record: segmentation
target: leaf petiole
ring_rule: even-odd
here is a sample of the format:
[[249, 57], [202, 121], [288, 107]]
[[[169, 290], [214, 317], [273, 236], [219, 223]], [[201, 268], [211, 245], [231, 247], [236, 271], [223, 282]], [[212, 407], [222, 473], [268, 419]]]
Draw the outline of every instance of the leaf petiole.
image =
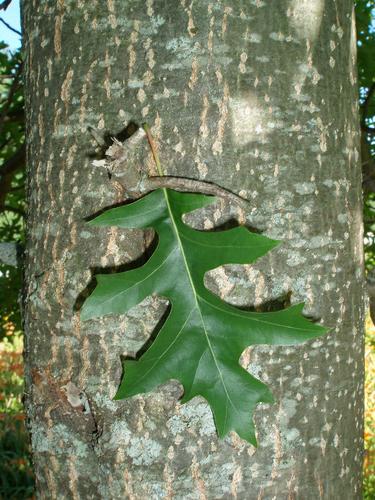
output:
[[146, 134], [152, 153], [158, 172], [160, 176], [164, 176], [162, 169], [161, 164], [157, 150], [157, 147], [154, 139], [151, 133], [150, 127], [147, 123], [143, 123], [142, 126]]

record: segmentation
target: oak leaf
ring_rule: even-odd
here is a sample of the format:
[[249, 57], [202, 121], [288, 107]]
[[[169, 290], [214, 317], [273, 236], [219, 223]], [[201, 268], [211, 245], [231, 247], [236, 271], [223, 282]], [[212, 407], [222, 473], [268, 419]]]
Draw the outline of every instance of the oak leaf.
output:
[[116, 226], [124, 228], [153, 228], [159, 237], [157, 247], [147, 262], [138, 268], [115, 274], [96, 276], [98, 286], [84, 304], [81, 314], [83, 320], [110, 314], [123, 314], [152, 294], [167, 298], [171, 305], [170, 312], [156, 338], [139, 360], [127, 360], [124, 364], [124, 376], [115, 399], [121, 399], [148, 392], [171, 379], [179, 380], [184, 387], [183, 403], [199, 395], [204, 397], [212, 409], [218, 434], [221, 438], [232, 430], [252, 444], [256, 444], [255, 432], [252, 416], [255, 406], [261, 402], [273, 402], [272, 394], [266, 385], [255, 378], [239, 365], [239, 358], [246, 347], [258, 344], [285, 345], [298, 344], [321, 335], [327, 331], [323, 327], [308, 320], [302, 315], [303, 303], [279, 311], [262, 313], [246, 311], [226, 303], [204, 286], [205, 272], [226, 264], [250, 264], [275, 247], [279, 242], [251, 232], [242, 226], [229, 230], [212, 232], [195, 230], [183, 222], [183, 215], [214, 202], [215, 198], [198, 194], [183, 193], [167, 189], [158, 189], [132, 203], [106, 211], [90, 223], [96, 226]]

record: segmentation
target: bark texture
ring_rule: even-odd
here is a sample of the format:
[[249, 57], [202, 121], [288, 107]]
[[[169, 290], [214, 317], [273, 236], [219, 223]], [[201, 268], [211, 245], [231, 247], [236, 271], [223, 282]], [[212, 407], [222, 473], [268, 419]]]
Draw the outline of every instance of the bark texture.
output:
[[[49, 499], [285, 499], [361, 499], [363, 397], [362, 393], [363, 263], [362, 259], [361, 196], [355, 42], [351, 0], [234, 0], [230, 1], [146, 0], [23, 0], [26, 64], [29, 200], [25, 301], [27, 408], [39, 497]], [[209, 407], [198, 397], [184, 406], [177, 403], [182, 388], [173, 380], [153, 393], [118, 402], [112, 400], [121, 378], [121, 356], [135, 354], [150, 335], [166, 304], [151, 298], [125, 316], [81, 323], [78, 310], [98, 268], [110, 271], [141, 256], [150, 235], [134, 230], [87, 228], [84, 218], [121, 201], [122, 194], [104, 172], [90, 165], [98, 150], [87, 129], [90, 125], [111, 136], [120, 132], [129, 121], [150, 123], [166, 174], [212, 181], [251, 200], [253, 208], [248, 214], [223, 202], [195, 217], [193, 225], [208, 228], [237, 217], [284, 243], [256, 265], [223, 267], [207, 276], [207, 284], [229, 302], [263, 309], [276, 301], [306, 302], [305, 311], [332, 329], [329, 334], [315, 341], [291, 348], [259, 346], [243, 353], [242, 364], [271, 388], [278, 403], [258, 406], [255, 416], [259, 445], [257, 449], [233, 435], [218, 441]], [[145, 144], [144, 161], [152, 167], [151, 156]], [[127, 165], [130, 172], [138, 166], [136, 158]]]

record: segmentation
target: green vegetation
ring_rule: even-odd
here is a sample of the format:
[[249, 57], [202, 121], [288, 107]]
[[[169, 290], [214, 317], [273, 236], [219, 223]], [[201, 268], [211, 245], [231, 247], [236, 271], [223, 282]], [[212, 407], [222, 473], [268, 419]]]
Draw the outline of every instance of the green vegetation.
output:
[[24, 187], [25, 172], [24, 123], [24, 109], [23, 90], [21, 77], [22, 67], [22, 58], [20, 50], [13, 54], [7, 50], [6, 44], [0, 42], [0, 180], [0, 242], [13, 242], [13, 246], [0, 247], [0, 302], [2, 306], [0, 314], [0, 341], [9, 330], [9, 321], [13, 324], [15, 331], [19, 331], [21, 327], [20, 320], [19, 293], [21, 282], [21, 266], [14, 264], [18, 254], [18, 259], [21, 258], [24, 229], [25, 192]]
[[0, 343], [0, 461], [1, 465], [0, 484], [0, 499], [18, 499], [23, 500], [31, 497], [33, 490], [33, 476], [28, 441], [28, 437], [26, 433], [22, 403], [23, 385], [22, 334], [10, 331], [8, 336]]
[[375, 9], [373, 3], [367, 0], [356, 0], [356, 12], [358, 47], [358, 70], [360, 101], [360, 114], [362, 138], [362, 149], [361, 153], [362, 159], [364, 197], [364, 221], [366, 269], [371, 273], [375, 267], [375, 56]]

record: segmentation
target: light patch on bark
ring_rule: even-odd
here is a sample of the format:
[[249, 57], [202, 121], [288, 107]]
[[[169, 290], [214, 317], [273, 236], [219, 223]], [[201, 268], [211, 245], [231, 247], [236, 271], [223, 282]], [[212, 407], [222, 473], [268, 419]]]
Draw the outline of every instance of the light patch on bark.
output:
[[233, 476], [231, 484], [231, 492], [232, 496], [236, 499], [238, 496], [238, 489], [240, 484], [242, 480], [242, 470], [241, 466], [237, 466], [233, 474]]
[[48, 44], [49, 43], [49, 39], [48, 39], [43, 36], [42, 40], [41, 41], [40, 46], [41, 48], [45, 48]]
[[194, 56], [192, 61], [191, 68], [191, 74], [190, 79], [188, 85], [191, 90], [193, 90], [198, 80], [198, 64], [196, 56], [195, 58]]
[[100, 347], [104, 355], [102, 359], [104, 360], [104, 364], [103, 369], [104, 370], [102, 383], [107, 385], [108, 389], [109, 389], [108, 393], [112, 395], [113, 387], [116, 383], [114, 380], [110, 380], [110, 376], [112, 372], [110, 365], [111, 357], [109, 350], [111, 346], [105, 340], [103, 335], [101, 335], [99, 343]]
[[186, 0], [181, 0], [181, 5], [186, 13], [188, 17], [187, 31], [188, 31], [190, 37], [193, 38], [196, 34], [196, 28], [194, 22], [192, 10], [193, 10], [193, 6], [194, 0], [191, 1], [189, 7], [186, 7]]
[[38, 127], [39, 125], [38, 131], [41, 143], [41, 146], [43, 146], [45, 142], [44, 126], [43, 115], [42, 109], [41, 108], [38, 114]]
[[88, 70], [81, 90], [80, 105], [79, 122], [82, 128], [82, 126], [86, 118], [86, 105], [88, 98], [88, 90], [90, 87], [92, 79], [92, 74], [94, 70], [98, 63], [95, 59], [91, 64]]
[[145, 86], [150, 86], [154, 77], [154, 76], [151, 70], [147, 70], [144, 74], [143, 77], [143, 81]]
[[208, 168], [207, 164], [202, 161], [199, 155], [195, 159], [195, 163], [199, 172], [200, 176], [200, 178], [205, 179], [208, 173]]
[[109, 54], [108, 50], [106, 50], [105, 55], [105, 60], [104, 62], [106, 70], [105, 72], [104, 87], [106, 91], [106, 95], [109, 100], [111, 97], [111, 88], [110, 84], [111, 74], [111, 67]]
[[279, 466], [283, 455], [282, 448], [282, 443], [281, 438], [280, 429], [278, 425], [274, 425], [273, 427], [274, 447], [274, 455], [271, 474], [272, 479], [276, 479]]
[[318, 117], [316, 121], [318, 127], [321, 133], [320, 134], [319, 143], [320, 149], [323, 153], [327, 151], [327, 126], [324, 125], [320, 117]]
[[324, 8], [324, 0], [317, 0], [313, 2], [310, 0], [290, 0], [288, 9], [286, 14], [292, 27], [293, 27], [299, 39], [303, 40], [307, 38], [311, 41], [314, 41], [318, 35], [321, 25]]
[[125, 468], [124, 473], [124, 478], [125, 492], [127, 495], [129, 499], [131, 499], [135, 498], [133, 489], [132, 484], [132, 475], [128, 469], [129, 468]]
[[116, 29], [117, 27], [117, 22], [115, 14], [115, 11], [114, 0], [107, 0], [107, 5], [109, 13], [109, 22], [112, 29]]
[[[167, 462], [163, 470], [163, 478], [165, 482], [166, 486], [166, 500], [172, 500], [174, 497], [174, 492], [175, 494], [173, 487], [175, 476], [173, 470]], [[167, 455], [169, 459], [169, 454]]]
[[208, 137], [209, 133], [209, 131], [207, 121], [207, 116], [209, 108], [209, 103], [208, 96], [205, 94], [203, 97], [203, 103], [202, 110], [200, 116], [200, 125], [199, 129], [200, 135], [204, 138]]
[[246, 71], [246, 62], [248, 57], [246, 53], [244, 52], [242, 52], [240, 56], [239, 70], [241, 73], [245, 73]]
[[97, 128], [100, 130], [103, 130], [105, 127], [105, 121], [103, 116], [100, 116], [99, 120], [97, 124]]
[[[214, 33], [213, 28], [215, 21], [215, 16], [211, 16], [209, 22], [210, 30], [208, 34], [207, 45], [208, 51], [211, 56], [212, 56], [213, 50], [213, 39]], [[208, 13], [211, 14], [213, 9], [213, 5], [211, 2], [208, 6]]]
[[183, 144], [181, 140], [180, 142], [176, 144], [173, 148], [174, 151], [181, 154], [183, 156], [185, 155], [185, 151], [183, 149]]
[[294, 471], [292, 471], [290, 479], [287, 481], [288, 491], [288, 500], [295, 500], [296, 496], [296, 495], [298, 492], [298, 488], [299, 487], [295, 486], [296, 479], [296, 475]]
[[215, 155], [222, 153], [223, 149], [222, 143], [223, 141], [225, 131], [225, 127], [228, 117], [229, 85], [225, 82], [224, 85], [223, 97], [219, 106], [219, 113], [220, 113], [217, 130], [216, 137], [212, 147], [212, 150]]
[[154, 13], [153, 4], [153, 0], [148, 0], [146, 1], [147, 11], [147, 15], [150, 17], [152, 17]]
[[233, 10], [232, 7], [226, 6], [224, 8], [224, 13], [221, 28], [221, 33], [223, 38], [227, 30], [227, 25], [228, 15], [232, 13]]
[[69, 69], [64, 80], [62, 84], [61, 92], [60, 96], [62, 101], [63, 101], [66, 106], [68, 105], [70, 98], [70, 90], [74, 73], [73, 69]]
[[217, 66], [215, 73], [215, 74], [217, 78], [218, 84], [221, 85], [223, 78], [223, 77], [220, 66]]
[[241, 96], [229, 98], [229, 107], [231, 115], [232, 125], [232, 136], [236, 144], [243, 146], [252, 141], [255, 141], [265, 137], [269, 133], [266, 129], [265, 116], [265, 111], [258, 101], [255, 93], [249, 91]]
[[125, 452], [132, 460], [135, 465], [144, 465], [148, 466], [155, 462], [159, 457], [162, 449], [160, 444], [154, 440], [149, 438], [147, 436], [139, 438], [135, 437], [130, 439], [130, 440], [126, 447]]
[[54, 40], [54, 47], [55, 53], [58, 59], [61, 57], [61, 49], [62, 51], [61, 44], [61, 36], [63, 19], [64, 15], [62, 14], [58, 14], [55, 18]]
[[52, 69], [53, 65], [51, 57], [50, 59], [49, 57], [47, 61], [48, 75], [48, 79], [51, 80], [52, 76]]
[[193, 455], [193, 457], [191, 467], [191, 471], [192, 477], [197, 487], [198, 492], [199, 496], [199, 500], [207, 500], [205, 484], [200, 474], [200, 465], [195, 455]]
[[140, 89], [139, 90], [137, 94], [137, 98], [139, 101], [139, 102], [143, 103], [146, 99], [147, 97], [145, 92], [142, 88]]
[[133, 69], [135, 65], [137, 58], [136, 52], [134, 47], [138, 40], [139, 34], [140, 25], [140, 21], [136, 20], [134, 20], [133, 25], [133, 30], [130, 35], [130, 43], [127, 50], [129, 55], [128, 70], [129, 79], [130, 81], [133, 71]]
[[148, 38], [144, 46], [145, 47], [147, 51], [146, 54], [146, 58], [148, 66], [150, 69], [151, 70], [153, 69], [156, 63], [155, 59], [154, 58], [155, 54], [154, 51], [151, 46], [151, 42], [152, 42], [150, 38]]
[[108, 261], [110, 256], [116, 264], [121, 262], [121, 254], [119, 246], [117, 245], [118, 237], [118, 232], [119, 234], [118, 228], [112, 226], [109, 230], [109, 237], [107, 247], [107, 257]]
[[60, 470], [60, 466], [59, 462], [56, 457], [52, 455], [50, 458], [50, 468], [48, 472], [47, 479], [48, 484], [50, 490], [51, 498], [57, 498], [58, 487], [57, 482], [55, 478], [58, 477], [59, 472]]

